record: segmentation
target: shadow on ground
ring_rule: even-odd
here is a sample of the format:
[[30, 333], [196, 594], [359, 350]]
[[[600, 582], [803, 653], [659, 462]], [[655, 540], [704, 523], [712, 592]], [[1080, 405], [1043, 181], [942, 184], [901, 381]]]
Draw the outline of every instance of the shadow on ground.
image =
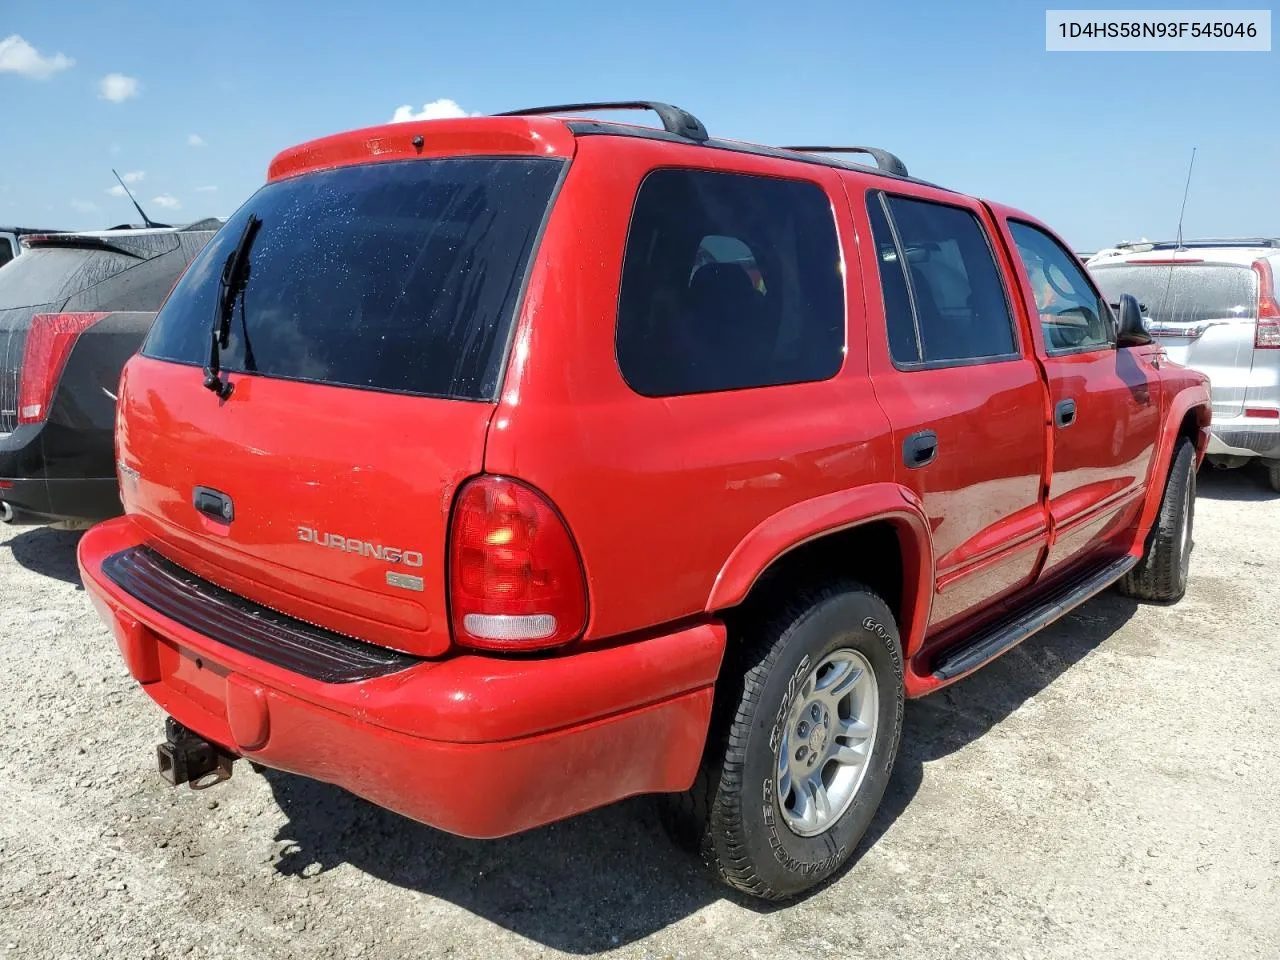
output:
[[0, 548], [8, 548], [18, 564], [38, 574], [74, 584], [77, 590], [84, 590], [76, 561], [76, 548], [84, 531], [57, 530], [46, 526], [33, 526], [1, 543]]
[[[333, 786], [277, 771], [264, 771], [278, 803], [289, 820], [276, 839], [293, 841], [277, 869], [291, 874], [349, 864], [391, 884], [446, 900], [547, 947], [574, 953], [592, 953], [638, 940], [686, 917], [711, 902], [725, 897], [762, 912], [773, 908], [736, 896], [712, 881], [698, 862], [665, 840], [651, 799], [639, 798], [511, 838], [485, 842], [452, 837], [380, 809]], [[880, 810], [847, 873], [905, 811], [922, 783], [924, 765], [975, 741], [1115, 633], [1137, 610], [1133, 602], [1109, 592], [1073, 612], [1005, 657], [945, 691], [907, 706], [902, 745], [893, 777]]]
[[1206, 464], [1197, 474], [1197, 497], [1216, 500], [1261, 502], [1268, 501], [1280, 501], [1280, 493], [1271, 489], [1266, 473], [1261, 464], [1255, 461], [1243, 467], [1223, 470], [1216, 469]]

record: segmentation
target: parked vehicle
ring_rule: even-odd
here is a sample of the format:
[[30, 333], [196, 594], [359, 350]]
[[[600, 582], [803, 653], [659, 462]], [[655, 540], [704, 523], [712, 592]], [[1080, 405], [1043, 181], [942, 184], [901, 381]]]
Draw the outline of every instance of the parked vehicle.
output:
[[16, 258], [22, 251], [20, 240], [25, 235], [41, 233], [49, 233], [55, 231], [11, 226], [0, 226], [0, 268]]
[[139, 348], [160, 305], [183, 269], [215, 232], [221, 221], [207, 220], [179, 229], [118, 229], [101, 232], [34, 234], [22, 238], [27, 252], [0, 272], [0, 520], [7, 522], [96, 521], [122, 513], [114, 462], [113, 433], [117, 384], [126, 359]]
[[865, 148], [878, 167], [858, 166], [812, 148], [777, 148], [713, 139], [693, 115], [651, 102], [664, 129], [568, 117], [589, 105], [353, 131], [281, 152], [264, 186], [233, 216], [183, 276], [122, 378], [117, 445], [126, 515], [91, 529], [78, 546], [82, 576], [134, 676], [168, 716], [160, 769], [173, 784], [226, 777], [236, 756], [328, 781], [424, 823], [474, 838], [506, 836], [639, 793], [664, 793], [671, 832], [699, 849], [725, 883], [763, 898], [796, 896], [831, 875], [854, 851], [887, 787], [902, 727], [903, 703], [956, 682], [1113, 582], [1133, 597], [1175, 601], [1187, 586], [1196, 468], [1207, 440], [1209, 397], [1205, 376], [1160, 360], [1131, 297], [1113, 314], [1067, 246], [1033, 217], [913, 179], [892, 153]]
[[1218, 467], [1238, 467], [1259, 458], [1267, 468], [1272, 488], [1280, 492], [1280, 303], [1277, 299], [1276, 277], [1280, 275], [1280, 239], [1226, 239], [1138, 243], [1120, 246], [1091, 260], [1088, 268], [1104, 294], [1113, 301], [1120, 293], [1131, 293], [1145, 305], [1149, 331], [1171, 359], [1208, 374], [1212, 385], [1213, 424], [1207, 459]]

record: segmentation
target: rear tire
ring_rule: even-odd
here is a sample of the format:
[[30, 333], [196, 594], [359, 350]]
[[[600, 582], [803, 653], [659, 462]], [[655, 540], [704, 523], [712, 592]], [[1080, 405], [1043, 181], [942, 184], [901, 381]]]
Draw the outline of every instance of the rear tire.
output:
[[1194, 544], [1192, 537], [1196, 494], [1195, 449], [1190, 440], [1183, 439], [1175, 451], [1156, 523], [1150, 535], [1145, 553], [1140, 562], [1119, 581], [1118, 588], [1124, 594], [1139, 600], [1170, 603], [1179, 600], [1186, 592], [1190, 557]]
[[1269, 484], [1273, 491], [1280, 492], [1280, 462], [1271, 462], [1266, 465]]
[[664, 799], [664, 822], [678, 843], [695, 847], [723, 882], [747, 894], [774, 901], [799, 895], [826, 880], [848, 860], [872, 820], [889, 781], [901, 733], [904, 699], [902, 654], [894, 617], [882, 599], [859, 584], [845, 582], [806, 590], [780, 611], [737, 640], [725, 665], [702, 767], [691, 791]]

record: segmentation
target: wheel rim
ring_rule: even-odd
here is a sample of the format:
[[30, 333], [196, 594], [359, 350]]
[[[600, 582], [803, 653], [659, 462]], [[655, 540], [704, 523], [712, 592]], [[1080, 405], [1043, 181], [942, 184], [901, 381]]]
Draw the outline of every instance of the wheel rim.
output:
[[777, 750], [776, 793], [784, 822], [793, 833], [807, 837], [823, 833], [849, 809], [865, 777], [878, 728], [878, 690], [869, 660], [853, 649], [841, 649], [828, 654], [807, 674], [794, 696]]

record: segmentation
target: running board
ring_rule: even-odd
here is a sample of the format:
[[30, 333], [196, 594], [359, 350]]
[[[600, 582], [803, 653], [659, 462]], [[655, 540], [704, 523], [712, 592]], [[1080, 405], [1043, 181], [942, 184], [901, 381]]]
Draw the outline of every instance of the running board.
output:
[[1019, 609], [990, 625], [961, 646], [945, 653], [935, 666], [931, 676], [938, 681], [948, 681], [967, 673], [998, 657], [1084, 602], [1101, 592], [1118, 580], [1138, 562], [1137, 557], [1125, 556], [1116, 560], [1088, 568], [1053, 590], [1029, 607]]

